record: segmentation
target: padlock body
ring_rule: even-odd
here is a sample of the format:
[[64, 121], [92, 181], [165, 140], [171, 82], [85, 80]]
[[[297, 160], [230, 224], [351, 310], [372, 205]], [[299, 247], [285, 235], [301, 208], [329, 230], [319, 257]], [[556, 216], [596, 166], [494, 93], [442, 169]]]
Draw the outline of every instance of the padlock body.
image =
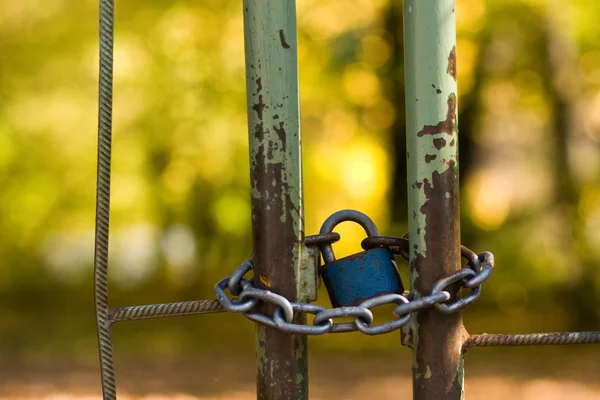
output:
[[394, 259], [393, 253], [389, 250], [384, 248], [377, 248], [355, 254], [320, 266], [320, 273], [326, 286], [333, 307], [356, 306], [363, 301], [380, 295], [393, 293], [402, 294], [404, 290]]

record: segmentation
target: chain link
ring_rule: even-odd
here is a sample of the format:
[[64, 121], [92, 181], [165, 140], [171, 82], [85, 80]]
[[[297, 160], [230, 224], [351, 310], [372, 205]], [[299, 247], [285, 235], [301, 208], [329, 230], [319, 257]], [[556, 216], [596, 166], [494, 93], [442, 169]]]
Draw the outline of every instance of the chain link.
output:
[[319, 325], [324, 321], [330, 320], [334, 318], [340, 318], [344, 319], [352, 317], [354, 318], [354, 322], [348, 323], [341, 323], [333, 324], [330, 330], [331, 333], [340, 333], [356, 331], [357, 329], [356, 321], [360, 320], [369, 325], [372, 323], [374, 318], [372, 313], [368, 308], [357, 306], [348, 306], [346, 307], [340, 307], [326, 310], [318, 314], [313, 320], [313, 324]]
[[[258, 302], [258, 298], [250, 298], [243, 302], [241, 298], [235, 298], [230, 300], [225, 293], [223, 289], [227, 288], [231, 278], [227, 277], [218, 282], [215, 288], [215, 295], [217, 299], [226, 311], [233, 313], [246, 313], [250, 311], [255, 307]], [[242, 268], [244, 265], [242, 263]]]
[[[273, 319], [276, 325], [281, 331], [294, 334], [311, 335], [321, 335], [329, 332], [333, 325], [331, 319], [325, 320], [322, 324], [316, 325], [305, 325], [290, 323], [283, 318], [283, 313], [281, 308], [277, 308], [273, 315]], [[322, 312], [326, 311], [326, 309], [320, 306], [311, 304], [294, 302], [290, 304], [294, 311], [302, 313], [309, 313], [315, 315], [317, 315]]]
[[[408, 323], [410, 318], [410, 314], [407, 314], [396, 319], [396, 320], [388, 322], [375, 326], [371, 326], [358, 318], [355, 318], [354, 322], [357, 328], [363, 333], [369, 335], [377, 335], [391, 332], [402, 327]], [[410, 301], [406, 297], [396, 294], [386, 294], [363, 301], [359, 306], [369, 309], [389, 304], [406, 304]]]
[[[439, 311], [446, 314], [453, 313], [465, 307], [475, 301], [480, 296], [480, 287], [476, 287], [465, 297], [454, 300], [444, 303], [434, 303], [433, 306]], [[456, 283], [466, 281], [467, 278], [471, 278], [475, 276], [476, 272], [469, 268], [464, 268], [448, 276], [437, 281], [432, 290], [432, 295], [443, 292], [448, 293], [448, 287]]]
[[[378, 335], [388, 333], [399, 329], [408, 323], [413, 312], [418, 312], [432, 307], [445, 314], [457, 312], [477, 300], [481, 293], [481, 284], [488, 279], [491, 274], [494, 264], [493, 254], [489, 252], [478, 254], [461, 245], [461, 256], [467, 260], [466, 266], [456, 272], [437, 281], [429, 295], [421, 296], [410, 293], [405, 296], [397, 294], [385, 294], [368, 299], [356, 306], [327, 309], [311, 303], [291, 302], [284, 297], [270, 291], [254, 287], [252, 277], [244, 278], [253, 268], [252, 256], [238, 267], [232, 275], [219, 281], [215, 287], [215, 297], [227, 311], [242, 314], [252, 321], [292, 334], [305, 335], [322, 335], [328, 333], [340, 333], [358, 331], [368, 335]], [[384, 247], [408, 259], [408, 241], [405, 234], [403, 238], [376, 236], [366, 238], [361, 244], [365, 250], [378, 247]], [[373, 326], [374, 319], [372, 309], [387, 305], [395, 305], [393, 312], [395, 319]], [[305, 244], [313, 246], [320, 246], [338, 241], [341, 237], [336, 233], [327, 233], [306, 237]], [[463, 288], [471, 290], [464, 297], [452, 299], [448, 287], [459, 283]], [[275, 305], [272, 315], [266, 315], [255, 311], [258, 302]], [[304, 318], [297, 319], [298, 315], [304, 316], [307, 314], [315, 315], [311, 323], [301, 322]], [[334, 319], [347, 319], [353, 317], [353, 322], [343, 322], [335, 323]], [[237, 297], [229, 298], [224, 290]]]
[[494, 257], [492, 253], [487, 251], [480, 253], [477, 257], [478, 262], [480, 263], [480, 267], [476, 270], [477, 274], [476, 276], [462, 283], [462, 286], [466, 288], [473, 288], [478, 287], [491, 276], [494, 264]]
[[234, 272], [231, 276], [228, 283], [227, 287], [230, 293], [235, 296], [239, 296], [243, 289], [240, 284], [241, 280], [253, 267], [253, 258], [252, 256], [247, 260], [238, 268]]
[[449, 292], [444, 291], [415, 299], [404, 304], [401, 304], [394, 309], [393, 314], [398, 317], [425, 309], [430, 308], [436, 304], [439, 304], [448, 301], [451, 297]]

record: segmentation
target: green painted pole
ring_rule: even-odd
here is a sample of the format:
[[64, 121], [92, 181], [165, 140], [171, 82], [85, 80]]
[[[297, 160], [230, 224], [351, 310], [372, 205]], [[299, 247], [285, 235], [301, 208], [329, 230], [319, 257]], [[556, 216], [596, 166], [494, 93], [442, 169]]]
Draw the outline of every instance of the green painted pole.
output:
[[[404, 0], [405, 58], [409, 224], [411, 288], [417, 296], [430, 294], [435, 281], [460, 268], [460, 239], [457, 120], [456, 39], [455, 0]], [[463, 362], [461, 349], [465, 334], [460, 313], [444, 315], [433, 308], [414, 315], [403, 335], [403, 342], [411, 346], [413, 353], [413, 399], [418, 400], [454, 400], [463, 398]], [[457, 287], [451, 295], [456, 296]]]
[[[301, 165], [296, 18], [295, 0], [244, 0], [244, 22], [247, 104], [250, 151], [250, 163], [255, 285], [263, 289], [268, 289], [294, 301], [298, 299], [296, 280], [299, 271], [304, 230]], [[308, 396], [307, 363], [307, 347], [306, 336], [291, 335], [257, 324], [256, 329], [257, 375], [257, 398], [263, 400], [306, 400]], [[267, 306], [262, 311], [272, 315], [274, 308]]]

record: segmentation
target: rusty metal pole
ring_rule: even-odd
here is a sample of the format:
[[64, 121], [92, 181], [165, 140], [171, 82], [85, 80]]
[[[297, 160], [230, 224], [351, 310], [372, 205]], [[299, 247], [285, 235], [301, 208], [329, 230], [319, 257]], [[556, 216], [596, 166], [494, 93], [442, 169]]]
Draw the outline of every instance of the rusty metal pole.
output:
[[[407, 140], [411, 288], [417, 296], [430, 294], [435, 281], [460, 269], [460, 240], [457, 121], [456, 43], [455, 0], [404, 0], [404, 7]], [[413, 399], [418, 400], [455, 400], [463, 398], [463, 361], [461, 349], [465, 336], [460, 313], [445, 315], [434, 309], [428, 309], [413, 316], [410, 323], [403, 333], [403, 342], [411, 346], [413, 353]], [[451, 295], [456, 296], [457, 287]]]
[[[301, 163], [296, 19], [295, 0], [245, 0], [243, 4], [247, 102], [249, 138], [255, 285], [262, 289], [268, 289], [293, 301], [298, 299], [296, 280], [300, 265], [304, 232]], [[257, 324], [256, 329], [257, 375], [257, 398], [263, 400], [306, 400], [308, 395], [306, 336], [292, 335]], [[270, 314], [274, 311], [270, 306], [262, 311]]]

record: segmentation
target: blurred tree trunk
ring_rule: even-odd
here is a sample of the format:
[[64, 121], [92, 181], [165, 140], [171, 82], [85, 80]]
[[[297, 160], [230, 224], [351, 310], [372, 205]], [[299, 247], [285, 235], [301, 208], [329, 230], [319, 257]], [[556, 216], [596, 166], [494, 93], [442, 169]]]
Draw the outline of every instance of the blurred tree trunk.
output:
[[[490, 29], [488, 21], [486, 20], [477, 40], [477, 46], [479, 50], [479, 54], [472, 68], [473, 82], [471, 90], [464, 94], [458, 101], [459, 162], [459, 180], [461, 187], [461, 194], [462, 196], [465, 179], [471, 170], [472, 165], [478, 162], [477, 158], [480, 148], [473, 138], [479, 127], [479, 118], [482, 112], [481, 101], [482, 91], [487, 72], [486, 67], [486, 61], [490, 48]], [[461, 240], [464, 245], [469, 246], [478, 234], [477, 229], [469, 218], [461, 217]], [[460, 47], [457, 50], [457, 63], [460, 63]], [[462, 212], [461, 206], [461, 214], [466, 216], [468, 214]], [[466, 204], [466, 202], [461, 202], [461, 204]], [[460, 80], [458, 83], [460, 89]]]
[[546, 93], [550, 111], [552, 142], [552, 159], [555, 187], [554, 203], [563, 220], [563, 230], [565, 249], [571, 257], [573, 267], [572, 278], [566, 285], [559, 290], [570, 313], [569, 328], [575, 330], [595, 329], [598, 320], [593, 274], [594, 264], [585, 233], [585, 222], [579, 213], [580, 189], [571, 164], [569, 151], [570, 141], [580, 129], [580, 124], [575, 117], [577, 97], [581, 95], [581, 87], [577, 65], [575, 40], [570, 35], [568, 22], [566, 23], [565, 3], [552, 2], [547, 9], [542, 41], [546, 43], [545, 56], [541, 63], [542, 79], [546, 86]]
[[[385, 15], [385, 29], [389, 33], [392, 46], [392, 54], [387, 65], [382, 68], [383, 85], [387, 90], [386, 96], [394, 106], [396, 117], [395, 121], [391, 129], [392, 155], [394, 162], [392, 174], [391, 211], [391, 219], [393, 226], [400, 226], [406, 224], [408, 211], [407, 196], [406, 129], [404, 65], [403, 7], [401, 1], [391, 0]], [[483, 57], [479, 57], [473, 69], [474, 77], [474, 84], [471, 90], [459, 100], [459, 138], [460, 182], [462, 183], [474, 160], [473, 156], [477, 151], [473, 136], [476, 126], [482, 85], [485, 75]], [[487, 33], [483, 32], [481, 43], [481, 55], [486, 53], [489, 42]], [[467, 223], [464, 230], [468, 236], [472, 229], [472, 225]]]
[[[393, 105], [396, 117], [394, 123], [390, 129], [392, 147], [391, 156], [393, 160], [390, 213], [392, 225], [394, 227], [402, 226], [406, 224], [408, 216], [406, 144], [405, 88], [404, 80], [403, 5], [401, 1], [391, 0], [385, 15], [385, 28], [389, 35], [389, 40], [391, 41], [392, 53], [388, 62], [381, 70], [383, 87], [387, 89], [386, 96]], [[401, 234], [399, 231], [393, 234]]]

